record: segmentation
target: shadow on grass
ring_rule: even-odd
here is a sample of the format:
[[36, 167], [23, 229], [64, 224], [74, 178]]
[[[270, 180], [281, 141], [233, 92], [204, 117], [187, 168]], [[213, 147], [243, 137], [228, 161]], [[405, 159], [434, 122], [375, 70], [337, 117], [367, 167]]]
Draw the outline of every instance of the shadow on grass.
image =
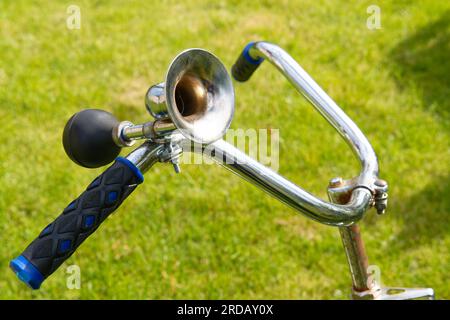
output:
[[450, 200], [448, 196], [450, 193], [450, 176], [443, 175], [411, 197], [404, 200], [407, 201], [401, 211], [396, 214], [404, 220], [404, 227], [392, 242], [391, 246], [402, 250], [406, 250], [434, 241], [438, 241], [443, 236], [450, 234]]
[[450, 112], [450, 11], [446, 11], [440, 18], [424, 27], [411, 36], [399, 43], [391, 52], [389, 57], [395, 64], [392, 69], [393, 75], [401, 89], [409, 89], [413, 88], [418, 89], [423, 98], [423, 104], [426, 110], [436, 115], [444, 124], [448, 124]]
[[[436, 20], [420, 29], [415, 33], [402, 41], [390, 52], [389, 57], [392, 65], [391, 72], [401, 90], [417, 90], [422, 97], [424, 110], [434, 115], [436, 119], [448, 128], [450, 116], [450, 11], [446, 11]], [[410, 198], [404, 199], [405, 203], [397, 214], [405, 220], [404, 228], [392, 243], [392, 246], [401, 249], [413, 248], [424, 243], [428, 243], [450, 233], [450, 201], [448, 197], [450, 193], [448, 173], [443, 173], [442, 176]]]

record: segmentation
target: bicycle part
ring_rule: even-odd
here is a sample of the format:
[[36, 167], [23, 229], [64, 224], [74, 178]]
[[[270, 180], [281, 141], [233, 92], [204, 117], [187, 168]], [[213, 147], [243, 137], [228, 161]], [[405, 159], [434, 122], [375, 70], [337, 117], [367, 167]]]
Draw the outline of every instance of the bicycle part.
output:
[[10, 266], [19, 279], [34, 289], [38, 289], [43, 281], [50, 275], [66, 260], [70, 257], [86, 238], [90, 236], [110, 214], [116, 210], [144, 179], [142, 173], [149, 169], [159, 158], [163, 146], [157, 144], [145, 143], [125, 158], [117, 158], [114, 164], [93, 181], [77, 199], [71, 202], [55, 220], [44, 228], [36, 239], [15, 259], [11, 261]]
[[217, 140], [223, 136], [230, 125], [234, 114], [234, 92], [231, 79], [226, 69], [217, 57], [203, 49], [189, 49], [179, 54], [172, 62], [169, 68], [164, 82], [150, 87], [145, 97], [146, 108], [156, 120], [152, 122], [126, 127], [119, 133], [127, 140], [151, 138], [155, 141], [166, 142], [164, 138], [173, 133], [176, 129], [187, 138], [198, 143], [207, 144]]
[[[347, 259], [352, 279], [352, 292], [351, 297], [355, 300], [391, 300], [434, 299], [434, 291], [430, 288], [403, 288], [385, 287], [381, 286], [380, 280], [369, 273], [369, 265], [367, 255], [359, 226], [356, 224], [339, 228], [340, 234]], [[335, 178], [330, 181], [328, 188], [328, 193], [330, 201], [336, 203], [344, 204], [348, 202], [355, 184], [355, 180], [344, 180], [341, 178]], [[380, 181], [375, 184], [381, 189], [384, 194], [387, 190], [387, 185], [384, 181]]]
[[119, 123], [117, 119], [111, 114], [105, 111], [96, 109], [85, 109], [73, 115], [68, 121], [65, 126], [63, 134], [63, 145], [66, 152], [70, 159], [79, 165], [89, 168], [95, 168], [103, 166], [110, 163], [119, 155], [121, 148], [115, 142], [112, 134], [113, 130]]

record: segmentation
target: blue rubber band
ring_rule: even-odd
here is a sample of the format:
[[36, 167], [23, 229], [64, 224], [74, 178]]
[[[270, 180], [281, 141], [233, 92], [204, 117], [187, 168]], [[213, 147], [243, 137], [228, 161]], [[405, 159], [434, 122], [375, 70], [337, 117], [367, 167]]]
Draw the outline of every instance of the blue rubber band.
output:
[[15, 259], [10, 262], [10, 267], [15, 273], [20, 280], [33, 289], [38, 289], [44, 280], [44, 276], [40, 272], [29, 260], [22, 255], [20, 255]]
[[143, 182], [144, 180], [144, 176], [136, 166], [136, 165], [129, 160], [125, 158], [121, 157], [117, 157], [116, 160], [117, 161], [129, 167], [138, 179], [138, 182], [139, 184]]
[[255, 42], [251, 42], [247, 44], [243, 51], [243, 55], [244, 57], [247, 61], [248, 62], [254, 65], [259, 65], [263, 62], [264, 58], [260, 57], [257, 59], [252, 58], [249, 53], [250, 49], [253, 47], [254, 43]]

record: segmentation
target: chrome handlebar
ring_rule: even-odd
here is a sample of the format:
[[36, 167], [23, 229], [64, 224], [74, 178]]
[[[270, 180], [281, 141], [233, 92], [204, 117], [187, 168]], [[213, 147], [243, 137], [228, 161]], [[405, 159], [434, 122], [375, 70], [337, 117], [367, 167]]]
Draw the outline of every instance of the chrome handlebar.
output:
[[[312, 219], [328, 225], [339, 226], [343, 226], [350, 225], [360, 219], [371, 204], [372, 194], [370, 190], [364, 187], [356, 187], [353, 192], [350, 200], [348, 204], [344, 205], [333, 204], [322, 200], [307, 192], [271, 169], [261, 164], [224, 140], [220, 140], [213, 143], [214, 157], [219, 163], [246, 180], [259, 187], [279, 200]], [[207, 147], [211, 150], [211, 145]]]
[[250, 48], [249, 55], [266, 59], [274, 65], [291, 83], [320, 113], [338, 132], [348, 144], [359, 159], [362, 167], [358, 182], [361, 186], [370, 187], [378, 175], [378, 162], [374, 150], [365, 136], [357, 126], [321, 88], [301, 67], [291, 56], [278, 46], [267, 42], [256, 42]]
[[[171, 133], [171, 146], [176, 145], [192, 152], [203, 152], [206, 147], [214, 159], [235, 173], [311, 219], [328, 225], [339, 226], [345, 226], [352, 225], [361, 218], [370, 206], [374, 205], [377, 188], [375, 184], [378, 178], [378, 162], [374, 151], [368, 140], [357, 126], [300, 66], [291, 56], [278, 46], [267, 42], [256, 42], [246, 46], [242, 56], [258, 64], [250, 66], [249, 76], [263, 60], [267, 60], [273, 64], [340, 134], [350, 146], [360, 161], [362, 169], [358, 177], [354, 178], [347, 187], [352, 189], [349, 201], [345, 204], [337, 204], [325, 201], [309, 193], [270, 169], [261, 164], [230, 144], [221, 139], [199, 148], [192, 148], [192, 141], [182, 135], [178, 129]], [[139, 167], [143, 172], [156, 161], [168, 161], [160, 158], [164, 148], [160, 144], [150, 141], [131, 153], [128, 158]], [[158, 152], [152, 151], [158, 148]]]
[[243, 160], [246, 165], [236, 165], [230, 168], [240, 175], [261, 187], [282, 201], [288, 204], [309, 217], [322, 223], [339, 226], [352, 224], [361, 218], [371, 203], [374, 190], [374, 184], [378, 176], [378, 162], [374, 151], [368, 140], [357, 126], [302, 68], [291, 56], [278, 46], [267, 42], [256, 42], [246, 48], [250, 57], [257, 61], [265, 59], [272, 63], [291, 83], [321, 114], [339, 133], [352, 149], [360, 161], [362, 169], [356, 181], [350, 202], [345, 205], [338, 205], [323, 201], [303, 190], [274, 172], [251, 159], [241, 152], [221, 141], [214, 143], [217, 148], [233, 157]]

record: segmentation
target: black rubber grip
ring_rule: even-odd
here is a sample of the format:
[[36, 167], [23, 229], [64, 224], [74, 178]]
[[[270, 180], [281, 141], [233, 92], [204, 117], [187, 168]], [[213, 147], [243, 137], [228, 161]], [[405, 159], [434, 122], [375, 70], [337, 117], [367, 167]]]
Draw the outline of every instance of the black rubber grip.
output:
[[250, 56], [249, 51], [253, 44], [254, 43], [249, 43], [244, 49], [233, 66], [232, 67], [231, 72], [234, 79], [238, 81], [243, 82], [247, 81], [263, 61], [262, 58], [255, 59]]
[[66, 207], [59, 217], [47, 226], [40, 234], [25, 250], [22, 255], [12, 261], [11, 266], [21, 280], [25, 282], [31, 287], [35, 289], [39, 288], [41, 282], [55, 271], [65, 260], [69, 258], [86, 238], [90, 236], [111, 213], [115, 211], [128, 196], [143, 180], [143, 176], [135, 165], [124, 158], [117, 158], [114, 164], [92, 182], [80, 196]]

